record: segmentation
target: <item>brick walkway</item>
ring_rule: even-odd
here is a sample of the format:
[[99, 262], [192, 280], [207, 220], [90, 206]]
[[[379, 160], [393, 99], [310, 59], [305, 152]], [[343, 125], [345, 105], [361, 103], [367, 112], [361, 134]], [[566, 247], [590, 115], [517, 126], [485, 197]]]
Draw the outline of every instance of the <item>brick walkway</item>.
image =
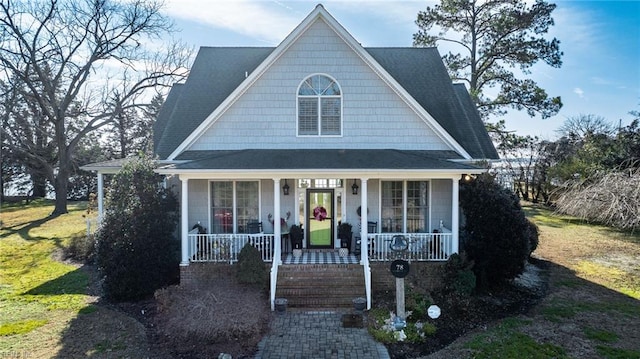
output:
[[389, 358], [388, 351], [382, 344], [378, 343], [370, 336], [365, 328], [343, 328], [342, 323], [342, 315], [348, 312], [328, 311], [301, 311], [289, 310], [285, 313], [276, 313], [271, 325], [270, 333], [259, 343], [256, 359], [295, 358], [320, 358], [385, 359]]

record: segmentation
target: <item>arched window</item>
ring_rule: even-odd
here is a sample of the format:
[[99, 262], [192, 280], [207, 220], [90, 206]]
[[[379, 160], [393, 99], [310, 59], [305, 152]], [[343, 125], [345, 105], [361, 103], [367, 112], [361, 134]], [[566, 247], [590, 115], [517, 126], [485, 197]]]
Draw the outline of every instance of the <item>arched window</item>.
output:
[[301, 84], [298, 91], [298, 136], [339, 136], [342, 134], [341, 129], [341, 106], [341, 89], [337, 82], [328, 76], [316, 74], [308, 77]]

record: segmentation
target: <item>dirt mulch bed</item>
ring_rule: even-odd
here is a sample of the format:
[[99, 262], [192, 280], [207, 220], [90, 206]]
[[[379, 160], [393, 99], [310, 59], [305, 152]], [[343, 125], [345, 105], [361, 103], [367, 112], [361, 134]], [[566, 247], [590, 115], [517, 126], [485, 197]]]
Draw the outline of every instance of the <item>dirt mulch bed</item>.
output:
[[[151, 357], [161, 359], [178, 358], [182, 359], [199, 358], [216, 358], [222, 353], [230, 354], [235, 359], [254, 358], [257, 348], [257, 343], [263, 338], [264, 330], [256, 330], [254, 335], [249, 337], [235, 338], [231, 340], [218, 340], [214, 338], [199, 336], [187, 336], [171, 333], [175, 330], [169, 327], [167, 316], [159, 312], [160, 303], [154, 297], [149, 299], [132, 303], [121, 303], [117, 305], [121, 310], [137, 320], [146, 328], [147, 338], [150, 347]], [[239, 288], [226, 288], [227, 293], [232, 293]], [[267, 329], [269, 322], [264, 322], [262, 326]], [[194, 304], [201, 306], [204, 304], [199, 302]], [[217, 290], [225, 290], [217, 286]], [[209, 308], [214, 311], [219, 308]], [[242, 298], [241, 294], [235, 298]], [[187, 304], [194, 305], [193, 301]]]

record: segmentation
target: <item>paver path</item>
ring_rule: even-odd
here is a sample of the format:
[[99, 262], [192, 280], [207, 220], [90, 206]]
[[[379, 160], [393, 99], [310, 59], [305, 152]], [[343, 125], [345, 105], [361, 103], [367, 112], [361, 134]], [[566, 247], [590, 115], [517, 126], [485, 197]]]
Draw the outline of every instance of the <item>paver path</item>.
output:
[[370, 336], [365, 328], [343, 328], [341, 318], [344, 313], [336, 311], [326, 311], [304, 312], [288, 311], [284, 313], [278, 313], [272, 322], [270, 332], [259, 344], [256, 358], [267, 359], [298, 358], [302, 359], [317, 358], [388, 359], [389, 355], [387, 349], [381, 344], [377, 342]]

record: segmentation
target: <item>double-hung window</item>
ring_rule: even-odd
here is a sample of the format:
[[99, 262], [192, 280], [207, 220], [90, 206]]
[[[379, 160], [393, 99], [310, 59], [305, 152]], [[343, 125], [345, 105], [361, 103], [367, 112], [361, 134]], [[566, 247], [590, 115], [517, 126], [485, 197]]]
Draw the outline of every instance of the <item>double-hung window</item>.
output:
[[316, 74], [305, 79], [301, 84], [298, 91], [298, 136], [340, 136], [342, 133], [342, 100], [340, 87], [336, 81], [325, 75]]
[[406, 232], [411, 233], [428, 231], [429, 219], [428, 196], [428, 181], [382, 181], [381, 185], [382, 217], [382, 233], [401, 233]]
[[248, 222], [258, 220], [259, 206], [259, 185], [257, 181], [214, 181], [210, 183], [211, 189], [211, 208], [212, 216], [211, 233], [245, 233]]

